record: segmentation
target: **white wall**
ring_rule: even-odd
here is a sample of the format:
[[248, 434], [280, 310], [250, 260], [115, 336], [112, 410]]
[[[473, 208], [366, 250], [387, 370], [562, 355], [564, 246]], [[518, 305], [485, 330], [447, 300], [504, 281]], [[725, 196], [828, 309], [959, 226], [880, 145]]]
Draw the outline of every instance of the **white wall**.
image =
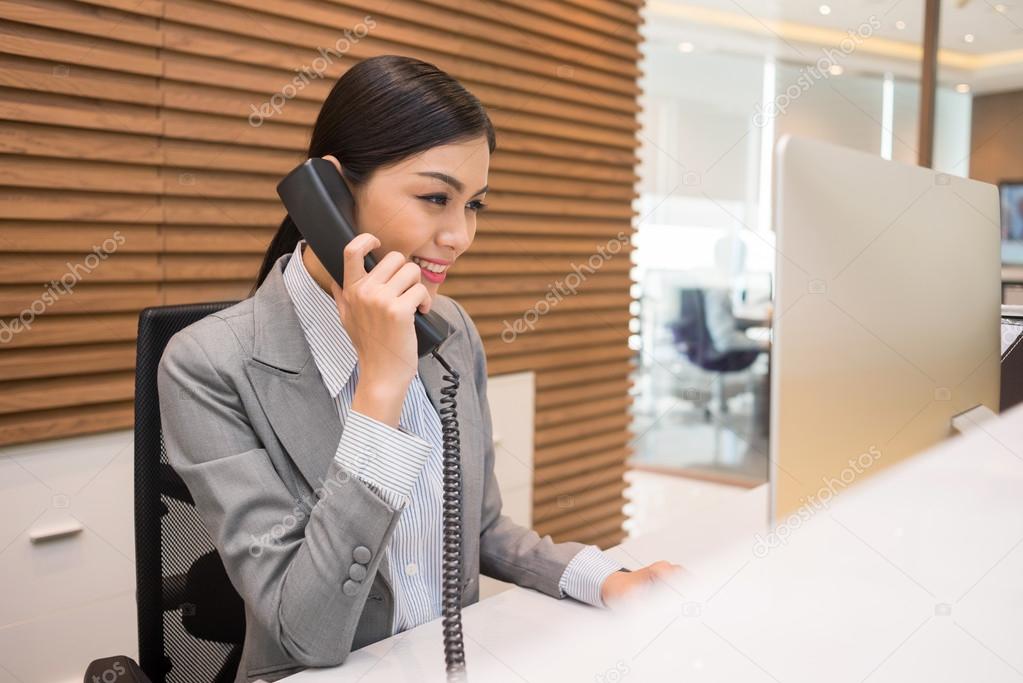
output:
[[[98, 657], [121, 654], [137, 657], [133, 510], [133, 436], [131, 430], [3, 448], [0, 452], [0, 584], [3, 596], [0, 600], [0, 683], [81, 681], [88, 662]], [[34, 543], [29, 536], [61, 528], [80, 528], [76, 534]]]

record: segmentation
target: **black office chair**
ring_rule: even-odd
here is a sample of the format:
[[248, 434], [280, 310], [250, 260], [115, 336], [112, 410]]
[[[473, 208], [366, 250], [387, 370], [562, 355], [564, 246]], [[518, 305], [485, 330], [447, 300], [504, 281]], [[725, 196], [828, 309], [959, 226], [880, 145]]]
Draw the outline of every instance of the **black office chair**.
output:
[[[756, 360], [761, 352], [756, 350], [719, 351], [714, 347], [706, 321], [706, 307], [703, 289], [694, 288], [680, 289], [680, 319], [669, 325], [676, 343], [689, 360], [699, 368], [716, 373], [715, 378], [716, 389], [719, 406], [723, 412], [727, 410], [727, 404], [725, 400], [724, 375], [748, 369]], [[705, 417], [709, 419], [710, 413], [708, 406], [704, 406]]]
[[134, 457], [135, 489], [135, 528], [139, 657], [141, 669], [154, 683], [207, 681], [230, 683], [237, 673], [245, 632], [244, 603], [228, 579], [224, 567], [184, 483], [168, 463], [162, 436], [157, 379], [158, 364], [169, 340], [177, 331], [236, 302], [218, 302], [146, 308], [139, 315], [136, 364]]

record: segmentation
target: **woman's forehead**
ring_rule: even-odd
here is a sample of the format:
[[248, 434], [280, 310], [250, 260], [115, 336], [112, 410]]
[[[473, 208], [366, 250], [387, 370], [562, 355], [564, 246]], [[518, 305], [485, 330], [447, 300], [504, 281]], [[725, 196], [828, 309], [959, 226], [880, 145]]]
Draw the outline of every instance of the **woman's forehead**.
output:
[[468, 188], [477, 189], [485, 184], [489, 167], [489, 149], [485, 136], [477, 139], [434, 146], [399, 162], [389, 169], [388, 175], [417, 175], [424, 172], [445, 174], [459, 180]]

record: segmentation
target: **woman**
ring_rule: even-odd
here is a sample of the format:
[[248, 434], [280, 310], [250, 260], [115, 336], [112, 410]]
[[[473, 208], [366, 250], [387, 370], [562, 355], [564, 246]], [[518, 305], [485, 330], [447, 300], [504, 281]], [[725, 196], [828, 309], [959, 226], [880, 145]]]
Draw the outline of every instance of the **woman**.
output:
[[[560, 598], [568, 596], [597, 606], [674, 568], [664, 561], [629, 574], [594, 546], [553, 542], [501, 515], [486, 393], [486, 360], [479, 334], [461, 305], [437, 292], [449, 268], [471, 245], [485, 194], [495, 134], [482, 105], [455, 80], [428, 63], [395, 55], [360, 61], [338, 80], [324, 103], [313, 130], [308, 156], [330, 159], [353, 192], [360, 234], [344, 249], [345, 283], [335, 283], [286, 216], [268, 250], [253, 295], [180, 331], [169, 342], [159, 369], [162, 423], [168, 459], [186, 483], [246, 609], [246, 641], [236, 681], [274, 680], [304, 667], [340, 665], [350, 651], [441, 616], [441, 436], [438, 412], [443, 369], [431, 355], [418, 360], [412, 313], [434, 309], [454, 330], [439, 350], [461, 377], [457, 403], [463, 467], [463, 606], [478, 601], [479, 572]], [[362, 259], [372, 250], [379, 264], [367, 274]]]

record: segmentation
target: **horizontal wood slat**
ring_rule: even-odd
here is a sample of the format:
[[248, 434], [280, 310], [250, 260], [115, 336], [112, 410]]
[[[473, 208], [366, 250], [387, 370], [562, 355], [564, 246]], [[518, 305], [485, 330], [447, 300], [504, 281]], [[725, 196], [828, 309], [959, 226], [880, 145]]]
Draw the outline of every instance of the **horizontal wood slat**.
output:
[[554, 482], [560, 482], [580, 473], [590, 473], [603, 468], [609, 468], [622, 463], [631, 455], [631, 448], [613, 448], [609, 450], [592, 452], [587, 450], [587, 457], [583, 459], [576, 458], [537, 468], [535, 472], [534, 481], [538, 487]]
[[626, 482], [620, 480], [598, 486], [591, 487], [579, 494], [564, 494], [554, 501], [534, 506], [534, 523], [542, 523], [565, 515], [568, 511], [582, 509], [609, 501], [620, 501], [627, 486]]
[[627, 515], [622, 512], [598, 521], [584, 521], [581, 525], [570, 528], [558, 528], [552, 529], [542, 525], [537, 525], [537, 531], [544, 534], [550, 533], [554, 542], [560, 542], [574, 540], [581, 542], [593, 542], [586, 539], [597, 538], [622, 538], [619, 530], [627, 519]]
[[610, 500], [606, 500], [584, 508], [570, 508], [568, 513], [563, 512], [558, 516], [533, 523], [539, 534], [557, 534], [583, 527], [596, 526], [607, 519], [622, 515], [621, 521], [625, 521], [622, 512], [624, 506], [623, 497], [620, 492], [617, 497]]
[[627, 21], [608, 19], [590, 11], [586, 8], [574, 7], [562, 0], [505, 0], [508, 4], [546, 16], [560, 23], [564, 23], [594, 32], [605, 38], [609, 43], [611, 39], [627, 44], [634, 44], [639, 42], [639, 35], [635, 25]]
[[598, 531], [594, 533], [592, 528], [583, 529], [566, 538], [561, 533], [551, 538], [556, 542], [564, 540], [574, 540], [582, 543], [595, 545], [601, 548], [608, 548], [616, 546], [623, 542], [629, 534], [621, 528], [622, 522], [617, 518], [601, 523], [601, 527], [611, 528], [611, 532], [604, 532]]
[[[338, 77], [361, 59], [390, 52], [420, 57], [448, 71], [483, 101], [498, 131], [498, 150], [490, 161], [488, 201], [471, 248], [455, 265], [441, 291], [466, 307], [485, 343], [490, 375], [532, 370], [536, 381], [534, 512], [538, 530], [560, 539], [609, 544], [623, 538], [624, 473], [630, 452], [632, 292], [631, 236], [637, 187], [639, 0], [392, 0], [388, 3], [318, 0], [0, 0], [0, 339], [0, 445], [131, 427], [137, 316], [144, 307], [247, 298], [266, 249], [284, 214], [275, 192], [276, 182], [303, 158], [322, 102]], [[367, 31], [339, 52], [274, 115], [253, 123], [251, 113], [360, 25]]]
[[36, 410], [52, 409], [58, 407], [109, 402], [117, 400], [131, 400], [134, 390], [134, 370], [123, 372], [84, 376], [76, 376], [41, 379], [29, 381], [10, 381], [4, 383], [4, 390], [0, 396], [0, 414], [8, 414]]
[[89, 404], [38, 411], [31, 411], [0, 415], [0, 444], [14, 444], [32, 442], [68, 436], [90, 434], [115, 430], [130, 429], [133, 425], [134, 409], [132, 400], [109, 404]]
[[548, 407], [572, 403], [588, 398], [592, 399], [610, 397], [618, 397], [627, 395], [634, 382], [630, 379], [622, 379], [615, 376], [614, 380], [569, 387], [564, 389], [549, 389], [537, 392], [535, 403], [536, 407], [541, 410]]
[[631, 25], [635, 26], [641, 24], [641, 18], [635, 8], [626, 6], [614, 0], [565, 0], [567, 3], [581, 7], [593, 12], [601, 14], [623, 22], [627, 22]]
[[590, 487], [622, 480], [628, 468], [623, 465], [616, 467], [603, 467], [590, 472], [586, 472], [567, 477], [553, 482], [549, 482], [535, 488], [533, 499], [535, 503], [547, 502], [563, 495], [570, 495], [574, 492], [588, 490]]
[[[617, 45], [614, 40], [620, 29], [629, 30], [629, 25], [608, 27], [609, 34], [603, 34], [595, 30], [591, 31], [579, 30], [573, 24], [562, 21], [551, 21], [545, 15], [509, 7], [498, 7], [498, 3], [475, 3], [470, 0], [458, 0], [458, 7], [463, 12], [475, 14], [491, 21], [495, 19], [495, 7], [497, 16], [503, 23], [509, 23], [538, 35], [559, 41], [566, 40], [590, 49], [589, 53], [598, 55], [608, 51], [620, 55], [634, 65], [639, 59], [638, 39], [623, 40]], [[551, 40], [542, 41], [534, 39], [530, 44], [535, 49], [542, 50], [545, 45], [551, 45]], [[425, 0], [431, 4], [436, 5], [446, 4], [443, 0]]]

